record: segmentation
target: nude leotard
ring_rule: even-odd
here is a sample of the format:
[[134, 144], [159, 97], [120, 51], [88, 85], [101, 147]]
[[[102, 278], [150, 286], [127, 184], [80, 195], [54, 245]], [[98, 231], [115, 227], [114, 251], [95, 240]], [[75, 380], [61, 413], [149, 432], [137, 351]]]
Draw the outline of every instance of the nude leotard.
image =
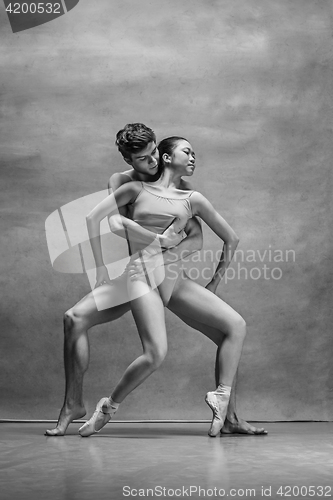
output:
[[141, 226], [155, 233], [160, 234], [164, 232], [167, 227], [176, 219], [179, 227], [184, 229], [189, 219], [193, 217], [190, 201], [190, 197], [193, 191], [177, 190], [171, 193], [168, 189], [160, 186], [155, 183], [147, 183], [141, 182], [142, 187], [134, 202], [128, 206], [131, 219], [136, 222]]
[[[193, 191], [179, 190], [179, 189], [172, 191], [155, 183], [147, 183], [141, 182], [141, 190], [133, 203], [129, 207], [131, 219], [150, 231], [161, 234], [176, 218], [178, 227], [184, 229], [189, 219], [193, 217], [190, 199]], [[179, 260], [168, 265], [164, 266], [164, 278], [162, 282], [158, 287], [162, 299], [165, 305], [167, 305], [177, 281], [181, 273], [182, 262]], [[138, 251], [132, 244], [131, 252]], [[187, 236], [184, 232], [184, 238]]]
[[[178, 190], [171, 191], [166, 188], [155, 183], [150, 183], [140, 182], [142, 188], [134, 201], [128, 205], [129, 217], [143, 227], [157, 234], [163, 233], [168, 226], [177, 218], [178, 227], [185, 228], [188, 221], [193, 216], [191, 206], [190, 197], [194, 191]], [[127, 288], [128, 283], [126, 273], [112, 281], [111, 287], [106, 286], [104, 295], [99, 294], [95, 297], [97, 310], [113, 307], [119, 304], [123, 304], [131, 300]], [[157, 287], [159, 291], [164, 304], [167, 305], [177, 281], [181, 273], [182, 262], [179, 260], [164, 267], [164, 278], [162, 283]], [[130, 254], [134, 254], [142, 249], [142, 244], [129, 243], [130, 249]], [[146, 282], [150, 287], [150, 281], [148, 277]]]

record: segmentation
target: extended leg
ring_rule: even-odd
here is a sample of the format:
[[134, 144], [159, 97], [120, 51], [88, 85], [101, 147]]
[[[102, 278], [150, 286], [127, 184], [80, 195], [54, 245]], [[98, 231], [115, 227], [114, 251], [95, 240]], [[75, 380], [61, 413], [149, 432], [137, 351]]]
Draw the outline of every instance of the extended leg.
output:
[[45, 434], [51, 436], [63, 436], [69, 424], [75, 419], [82, 418], [85, 414], [85, 409], [82, 400], [82, 387], [84, 374], [88, 368], [89, 360], [89, 346], [88, 331], [92, 326], [112, 321], [120, 317], [130, 309], [130, 303], [122, 304], [108, 309], [97, 311], [95, 297], [103, 299], [103, 296], [116, 293], [116, 286], [113, 290], [109, 285], [105, 285], [96, 289], [85, 297], [64, 314], [64, 357], [66, 384], [64, 403], [60, 413], [57, 425], [55, 429], [47, 430]]

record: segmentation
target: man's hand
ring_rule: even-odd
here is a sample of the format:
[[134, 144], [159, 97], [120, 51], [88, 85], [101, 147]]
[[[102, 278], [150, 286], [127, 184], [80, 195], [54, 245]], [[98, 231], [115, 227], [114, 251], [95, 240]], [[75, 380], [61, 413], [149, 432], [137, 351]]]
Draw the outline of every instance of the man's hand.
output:
[[159, 235], [159, 239], [162, 246], [162, 247], [167, 248], [172, 248], [178, 245], [186, 236], [183, 229], [178, 227], [177, 222], [176, 220], [175, 222], [166, 229], [163, 234]]
[[96, 269], [96, 281], [95, 288], [96, 288], [107, 283], [111, 285], [111, 281], [106, 266], [102, 266]]

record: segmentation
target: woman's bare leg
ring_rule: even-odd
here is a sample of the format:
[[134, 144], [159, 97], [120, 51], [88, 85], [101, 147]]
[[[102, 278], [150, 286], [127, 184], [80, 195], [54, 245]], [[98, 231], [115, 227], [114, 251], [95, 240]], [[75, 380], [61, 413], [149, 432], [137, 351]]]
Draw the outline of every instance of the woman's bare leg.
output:
[[212, 336], [218, 346], [218, 382], [219, 386], [217, 390], [212, 392], [207, 393], [206, 401], [213, 411], [213, 419], [209, 434], [214, 437], [222, 428], [226, 417], [231, 387], [235, 377], [246, 333], [246, 327], [245, 322], [242, 317], [227, 304], [211, 292], [191, 280], [183, 274], [178, 281], [173, 291], [172, 296], [174, 302], [184, 316], [221, 332], [219, 335], [213, 330], [209, 332]]
[[74, 420], [82, 417], [86, 414], [82, 399], [82, 394], [83, 378], [89, 363], [89, 347], [88, 330], [95, 325], [113, 321], [123, 315], [130, 310], [130, 304], [126, 303], [104, 310], [97, 310], [96, 305], [95, 298], [103, 300], [106, 293], [109, 297], [116, 292], [116, 286], [113, 291], [109, 285], [105, 285], [92, 291], [64, 314], [64, 357], [66, 384], [64, 401], [56, 427], [51, 430], [47, 430], [45, 434], [51, 436], [63, 436], [69, 424]]
[[[224, 334], [219, 330], [208, 325], [192, 319], [191, 317], [185, 316], [174, 297], [172, 297], [167, 307], [185, 323], [194, 329], [202, 333], [216, 344], [218, 348], [217, 349], [215, 365], [215, 382], [218, 386], [219, 374], [219, 348], [224, 338]], [[264, 428], [258, 428], [239, 418], [237, 414], [236, 405], [236, 394], [237, 372], [232, 385], [231, 394], [226, 419], [222, 431], [224, 433], [236, 433], [254, 435], [268, 434]], [[177, 293], [181, 293], [181, 289], [179, 289]]]
[[214, 341], [218, 346], [222, 346], [219, 351], [218, 358], [219, 367], [218, 376], [218, 383], [231, 386], [233, 382], [237, 369], [246, 333], [246, 325], [244, 320], [239, 314], [220, 298], [211, 292], [196, 283], [187, 277], [181, 277], [175, 287], [170, 302], [168, 306], [171, 310], [180, 312], [182, 316], [187, 318], [188, 324], [192, 321], [206, 325], [206, 335]]
[[133, 361], [126, 370], [124, 374], [109, 398], [102, 398], [98, 403], [93, 416], [78, 430], [82, 437], [87, 437], [96, 432], [99, 432], [102, 428], [110, 419], [117, 409], [119, 405], [125, 398], [128, 395], [158, 368], [163, 361], [167, 352], [167, 342], [164, 312], [164, 306], [160, 296], [157, 290], [152, 290], [145, 282], [137, 281], [129, 284], [131, 290], [137, 298], [131, 300], [131, 305], [132, 311], [140, 337], [143, 349], [143, 354]]
[[138, 281], [132, 284], [133, 289], [142, 286], [146, 286], [147, 292], [142, 294], [138, 299], [132, 300], [131, 305], [132, 311], [140, 337], [143, 349], [142, 355], [132, 362], [115, 388], [111, 395], [113, 401], [120, 403], [124, 400], [126, 396], [138, 386], [162, 364], [167, 352], [167, 340], [165, 324], [164, 305], [157, 290], [149, 290], [145, 284]]

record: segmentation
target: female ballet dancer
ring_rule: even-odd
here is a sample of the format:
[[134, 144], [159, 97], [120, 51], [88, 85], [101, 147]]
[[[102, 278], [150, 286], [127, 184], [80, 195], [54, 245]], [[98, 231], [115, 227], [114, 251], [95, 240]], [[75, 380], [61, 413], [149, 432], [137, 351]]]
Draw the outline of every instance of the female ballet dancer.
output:
[[[159, 283], [158, 268], [149, 273], [142, 274], [132, 271], [128, 281], [129, 293], [133, 299], [131, 303], [133, 315], [143, 344], [143, 354], [130, 365], [110, 397], [101, 399], [92, 418], [78, 430], [83, 437], [99, 431], [109, 420], [125, 397], [148, 377], [162, 362], [166, 354], [167, 344], [164, 317], [164, 305], [171, 301], [176, 302], [186, 316], [211, 328], [211, 337], [215, 342], [218, 336], [220, 341], [218, 353], [219, 373], [219, 385], [216, 390], [207, 393], [206, 401], [213, 411], [213, 420], [208, 434], [215, 437], [223, 426], [230, 395], [230, 390], [238, 365], [245, 336], [245, 323], [242, 317], [213, 293], [192, 281], [180, 270], [176, 273], [174, 267], [171, 273], [165, 266], [166, 277], [157, 287], [151, 286], [151, 282]], [[230, 262], [239, 240], [233, 230], [200, 193], [178, 190], [181, 177], [193, 174], [195, 163], [194, 153], [190, 144], [184, 138], [174, 137], [161, 141], [159, 148], [164, 170], [159, 180], [153, 183], [132, 182], [122, 186], [97, 206], [87, 217], [87, 224], [97, 268], [97, 285], [109, 280], [107, 270], [103, 263], [99, 233], [99, 225], [101, 220], [119, 207], [130, 204], [134, 221], [158, 234], [177, 217], [179, 231], [184, 228], [189, 218], [195, 215], [200, 216], [224, 242], [224, 248], [211, 284], [212, 290], [216, 288]], [[136, 247], [133, 252], [140, 251]]]

